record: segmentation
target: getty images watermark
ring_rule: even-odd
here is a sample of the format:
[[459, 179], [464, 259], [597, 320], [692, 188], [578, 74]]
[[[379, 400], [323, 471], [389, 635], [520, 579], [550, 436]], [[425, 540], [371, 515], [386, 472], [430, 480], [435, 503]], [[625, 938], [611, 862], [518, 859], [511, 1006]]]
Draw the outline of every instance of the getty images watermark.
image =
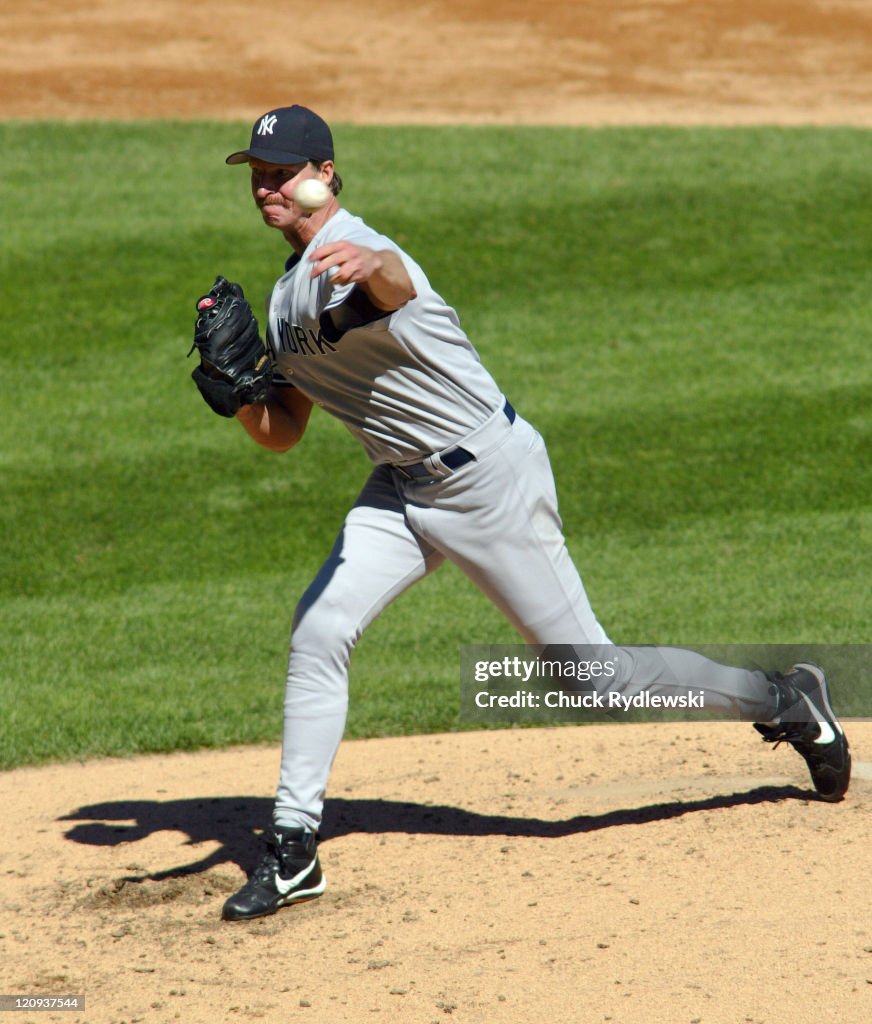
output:
[[562, 722], [747, 718], [748, 701], [765, 694], [768, 674], [789, 671], [795, 663], [810, 661], [824, 665], [840, 715], [865, 717], [872, 713], [872, 645], [706, 645], [691, 647], [547, 645], [470, 645], [461, 648], [461, 718], [466, 721], [529, 724]]
[[[645, 689], [633, 694], [622, 693], [610, 688], [617, 682], [619, 663], [617, 658], [603, 660], [578, 658], [523, 657], [518, 654], [494, 660], [477, 660], [474, 665], [474, 681], [488, 686], [475, 692], [473, 698], [476, 708], [483, 710], [514, 708], [599, 711], [614, 710], [628, 712], [632, 709], [705, 709], [705, 690], [700, 690], [683, 693], [657, 694]], [[532, 680], [536, 688], [524, 689]]]

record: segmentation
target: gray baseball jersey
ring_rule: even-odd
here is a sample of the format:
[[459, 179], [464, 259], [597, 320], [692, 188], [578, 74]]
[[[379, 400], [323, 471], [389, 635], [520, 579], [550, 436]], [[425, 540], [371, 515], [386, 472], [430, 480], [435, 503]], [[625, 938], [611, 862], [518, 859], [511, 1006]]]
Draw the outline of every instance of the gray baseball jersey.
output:
[[[277, 383], [293, 384], [310, 399], [340, 419], [365, 448], [373, 463], [408, 463], [447, 447], [482, 425], [502, 402], [501, 394], [460, 325], [456, 312], [433, 290], [421, 268], [391, 240], [373, 231], [359, 218], [342, 209], [325, 224], [302, 255], [289, 261], [289, 269], [276, 285], [270, 299], [268, 340], [273, 352]], [[417, 298], [391, 314], [374, 307], [355, 285], [333, 286], [326, 273], [312, 280], [308, 256], [318, 245], [344, 240], [376, 250], [391, 249], [400, 255], [417, 291]]]

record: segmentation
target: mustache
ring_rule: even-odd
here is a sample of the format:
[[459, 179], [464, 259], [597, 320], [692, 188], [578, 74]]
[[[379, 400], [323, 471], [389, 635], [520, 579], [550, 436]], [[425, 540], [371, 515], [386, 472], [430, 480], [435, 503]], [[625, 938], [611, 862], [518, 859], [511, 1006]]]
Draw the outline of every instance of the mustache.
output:
[[273, 193], [260, 200], [256, 200], [256, 203], [259, 209], [270, 206], [280, 206], [286, 208], [290, 208], [290, 201], [286, 199], [278, 193]]

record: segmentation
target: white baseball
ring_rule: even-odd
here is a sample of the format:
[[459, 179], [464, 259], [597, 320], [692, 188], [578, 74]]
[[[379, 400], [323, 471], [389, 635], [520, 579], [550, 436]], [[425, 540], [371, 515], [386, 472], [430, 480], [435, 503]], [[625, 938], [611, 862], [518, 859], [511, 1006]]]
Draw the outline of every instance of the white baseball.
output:
[[324, 206], [331, 196], [331, 190], [324, 182], [316, 178], [303, 179], [296, 187], [293, 196], [295, 203], [308, 212], [313, 212]]

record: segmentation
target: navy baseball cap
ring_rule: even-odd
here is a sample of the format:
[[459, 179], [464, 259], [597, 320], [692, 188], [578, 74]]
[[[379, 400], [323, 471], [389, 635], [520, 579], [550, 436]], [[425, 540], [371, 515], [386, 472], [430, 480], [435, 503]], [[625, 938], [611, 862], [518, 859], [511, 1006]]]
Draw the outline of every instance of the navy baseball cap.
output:
[[332, 160], [334, 156], [332, 134], [326, 122], [309, 109], [298, 105], [274, 109], [266, 113], [253, 124], [249, 148], [232, 154], [225, 159], [227, 164], [247, 163], [251, 157], [273, 164], [294, 164], [311, 160]]

